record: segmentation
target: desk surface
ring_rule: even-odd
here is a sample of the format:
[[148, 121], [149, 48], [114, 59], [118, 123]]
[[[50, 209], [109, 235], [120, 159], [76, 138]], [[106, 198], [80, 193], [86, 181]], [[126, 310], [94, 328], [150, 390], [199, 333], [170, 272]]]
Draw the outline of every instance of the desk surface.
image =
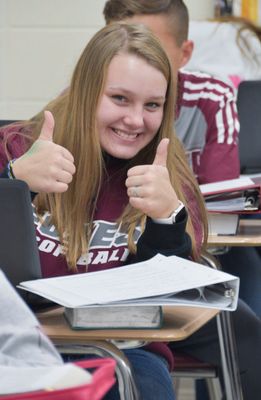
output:
[[213, 247], [215, 246], [220, 247], [229, 246], [227, 247], [240, 246], [261, 246], [261, 219], [257, 220], [251, 219], [244, 219], [240, 220], [239, 229], [237, 235], [226, 236], [228, 235], [221, 236], [213, 235], [209, 235], [208, 240], [208, 247]]
[[72, 330], [63, 316], [63, 308], [36, 314], [44, 331], [55, 344], [62, 342], [82, 344], [87, 341], [92, 340], [103, 340], [107, 339], [122, 340], [166, 341], [176, 341], [185, 339], [200, 328], [217, 314], [218, 310], [194, 307], [164, 307], [164, 320], [163, 327], [159, 329], [117, 329], [111, 330]]

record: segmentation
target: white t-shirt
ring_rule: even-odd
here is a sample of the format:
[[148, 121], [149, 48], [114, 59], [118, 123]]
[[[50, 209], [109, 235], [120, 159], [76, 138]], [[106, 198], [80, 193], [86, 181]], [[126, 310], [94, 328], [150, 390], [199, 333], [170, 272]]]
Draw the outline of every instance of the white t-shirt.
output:
[[206, 21], [191, 21], [189, 28], [189, 38], [194, 41], [195, 46], [191, 61], [186, 65], [186, 69], [192, 71], [202, 71], [218, 77], [230, 84], [232, 83], [236, 88], [241, 80], [248, 80], [261, 79], [261, 43], [257, 37], [249, 30], [245, 30], [241, 33], [247, 41], [252, 53], [255, 54], [256, 63], [253, 56], [245, 49], [243, 43], [242, 45], [245, 52], [238, 46], [237, 41], [238, 24], [234, 23]]

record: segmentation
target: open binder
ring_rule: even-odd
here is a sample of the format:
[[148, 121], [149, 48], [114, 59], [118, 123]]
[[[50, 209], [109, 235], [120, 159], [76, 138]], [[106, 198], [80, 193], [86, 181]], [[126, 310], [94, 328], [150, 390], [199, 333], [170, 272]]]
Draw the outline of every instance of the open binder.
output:
[[90, 306], [94, 307], [118, 305], [126, 306], [133, 305], [139, 306], [150, 305], [196, 306], [233, 311], [237, 307], [239, 284], [239, 278], [221, 271], [216, 270], [198, 263], [175, 256], [167, 257], [159, 254], [147, 261], [102, 271], [59, 277], [34, 280], [20, 283], [20, 288], [37, 294], [65, 307], [73, 308]]
[[261, 175], [254, 177], [241, 177], [237, 179], [234, 179], [207, 184], [200, 185], [201, 192], [203, 195], [206, 203], [206, 207], [209, 212], [220, 213], [237, 213], [241, 214], [248, 213], [260, 213], [260, 202], [261, 180]]

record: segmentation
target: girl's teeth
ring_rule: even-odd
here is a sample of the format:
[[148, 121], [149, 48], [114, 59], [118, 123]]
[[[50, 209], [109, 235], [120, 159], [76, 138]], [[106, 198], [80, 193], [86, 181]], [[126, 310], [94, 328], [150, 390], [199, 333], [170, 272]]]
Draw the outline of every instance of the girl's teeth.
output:
[[139, 135], [137, 134], [129, 134], [120, 130], [114, 129], [114, 132], [119, 136], [123, 138], [129, 139], [131, 138], [135, 138]]

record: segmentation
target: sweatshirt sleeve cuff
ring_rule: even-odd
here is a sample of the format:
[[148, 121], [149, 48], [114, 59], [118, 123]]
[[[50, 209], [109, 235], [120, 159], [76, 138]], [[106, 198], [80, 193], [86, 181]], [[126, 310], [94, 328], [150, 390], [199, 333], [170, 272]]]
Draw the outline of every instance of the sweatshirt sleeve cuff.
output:
[[4, 170], [0, 173], [0, 178], [7, 178], [8, 179], [9, 178], [8, 169], [8, 165], [7, 165]]
[[190, 256], [192, 247], [190, 236], [186, 233], [187, 214], [186, 217], [180, 222], [169, 225], [157, 224], [151, 219], [147, 217], [146, 227], [137, 244], [137, 256], [140, 261], [145, 260], [154, 256], [155, 254], [160, 253], [167, 256], [171, 255], [175, 255], [188, 258]]
[[[15, 179], [11, 177], [10, 177], [8, 164], [0, 174], [0, 179], [2, 178], [11, 179]], [[38, 193], [30, 191], [31, 198], [32, 202]]]

